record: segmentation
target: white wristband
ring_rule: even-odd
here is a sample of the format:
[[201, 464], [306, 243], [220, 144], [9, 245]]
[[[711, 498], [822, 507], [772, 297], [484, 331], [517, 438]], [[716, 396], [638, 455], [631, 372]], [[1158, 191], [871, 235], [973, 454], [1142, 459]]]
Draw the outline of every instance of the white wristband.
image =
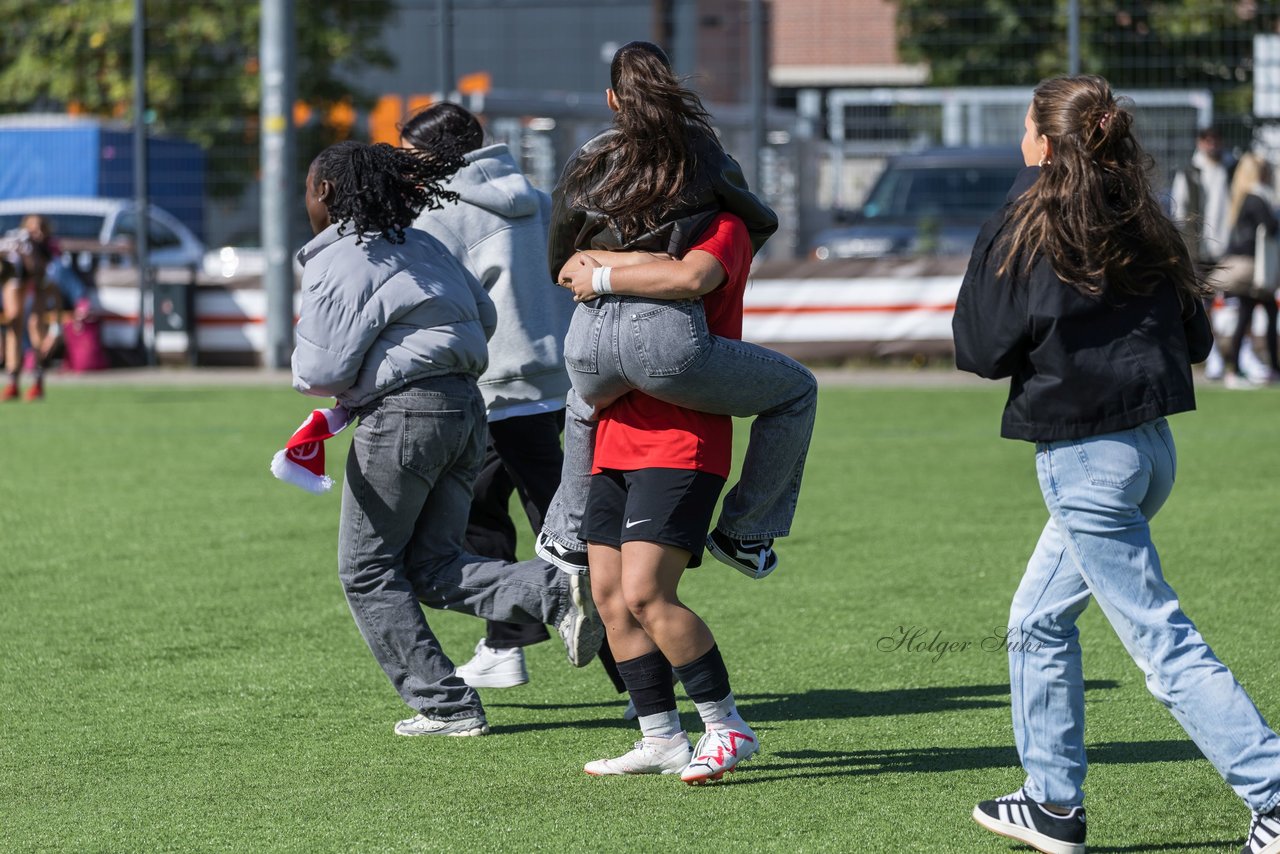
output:
[[611, 282], [611, 267], [605, 266], [594, 268], [592, 274], [592, 287], [594, 292], [601, 295], [612, 293]]

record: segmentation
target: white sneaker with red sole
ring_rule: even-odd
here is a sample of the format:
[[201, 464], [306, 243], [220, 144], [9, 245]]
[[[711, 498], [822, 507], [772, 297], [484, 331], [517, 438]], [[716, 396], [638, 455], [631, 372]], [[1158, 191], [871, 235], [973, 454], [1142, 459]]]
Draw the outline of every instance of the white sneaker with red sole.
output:
[[737, 765], [758, 752], [759, 745], [756, 733], [743, 723], [736, 723], [731, 727], [714, 727], [709, 729], [698, 742], [692, 759], [681, 774], [681, 779], [691, 785], [699, 785], [720, 780], [726, 773], [735, 769]]

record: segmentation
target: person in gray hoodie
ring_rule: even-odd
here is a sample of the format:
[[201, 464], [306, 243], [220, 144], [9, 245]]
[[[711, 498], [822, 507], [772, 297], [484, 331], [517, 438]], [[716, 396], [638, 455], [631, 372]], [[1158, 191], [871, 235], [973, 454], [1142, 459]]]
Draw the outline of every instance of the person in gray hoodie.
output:
[[[551, 210], [550, 196], [530, 185], [504, 143], [484, 146], [484, 131], [476, 116], [457, 104], [442, 101], [414, 114], [400, 128], [402, 146], [424, 152], [461, 150], [465, 164], [443, 187], [458, 195], [457, 203], [422, 211], [413, 224], [439, 240], [473, 273], [496, 306], [497, 324], [489, 343], [489, 365], [478, 381], [487, 412], [488, 438], [484, 463], [474, 488], [465, 543], [469, 552], [515, 561], [517, 534], [509, 509], [512, 492], [518, 492], [533, 532], [538, 532], [560, 481], [563, 458], [560, 441], [566, 397], [570, 383], [563, 356], [563, 342], [575, 306], [571, 296], [552, 286], [547, 263], [547, 236]], [[456, 670], [471, 687], [513, 687], [529, 681], [523, 647], [548, 639], [545, 626], [490, 620], [471, 660]], [[619, 691], [623, 690], [606, 645], [599, 655]]]
[[354, 619], [369, 648], [415, 716], [394, 725], [397, 735], [483, 735], [489, 728], [477, 693], [460, 679], [428, 626], [419, 603], [490, 619], [558, 626], [573, 665], [582, 666], [593, 658], [602, 634], [586, 589], [543, 560], [519, 564], [478, 558], [463, 549], [472, 486], [484, 453], [484, 404], [476, 380], [488, 364], [486, 341], [496, 326], [496, 308], [477, 280], [437, 239], [409, 226], [422, 209], [456, 197], [440, 185], [462, 163], [456, 154], [417, 155], [388, 146], [346, 142], [325, 149], [312, 164], [306, 182], [306, 209], [316, 237], [301, 250], [302, 302], [292, 363], [295, 389], [310, 395], [333, 396], [358, 419], [346, 464], [339, 535], [339, 575]]

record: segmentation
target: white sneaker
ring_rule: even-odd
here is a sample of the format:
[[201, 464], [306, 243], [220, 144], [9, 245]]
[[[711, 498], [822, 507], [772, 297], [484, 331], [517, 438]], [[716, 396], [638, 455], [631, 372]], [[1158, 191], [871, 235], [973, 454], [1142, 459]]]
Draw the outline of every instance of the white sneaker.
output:
[[1211, 381], [1222, 379], [1225, 369], [1225, 363], [1220, 351], [1215, 342], [1208, 356], [1205, 361], [1204, 374], [1204, 378]]
[[445, 719], [419, 714], [412, 718], [400, 721], [394, 727], [395, 734], [402, 736], [415, 736], [438, 735], [461, 737], [486, 735], [490, 730], [482, 714], [456, 719]]
[[584, 667], [594, 659], [604, 641], [605, 631], [591, 598], [589, 577], [585, 574], [567, 574], [568, 605], [556, 628], [564, 643], [570, 663], [576, 667]]
[[1242, 345], [1240, 357], [1241, 372], [1247, 379], [1256, 384], [1265, 384], [1270, 378], [1270, 369], [1257, 355], [1253, 348], [1251, 339], [1247, 339]]
[[1229, 390], [1255, 390], [1261, 386], [1243, 375], [1232, 372], [1226, 372], [1223, 377], [1224, 387]]
[[693, 758], [681, 774], [681, 779], [691, 785], [698, 785], [719, 780], [741, 762], [758, 752], [759, 747], [756, 735], [744, 722], [730, 727], [717, 726], [709, 729], [698, 742]]
[[473, 657], [466, 663], [456, 668], [457, 675], [472, 688], [502, 688], [513, 687], [525, 684], [529, 681], [524, 654], [522, 648], [497, 649], [489, 647], [483, 638], [477, 643]]
[[632, 750], [616, 758], [593, 761], [586, 764], [583, 769], [588, 775], [599, 776], [638, 774], [672, 774], [680, 772], [687, 766], [692, 755], [692, 750], [686, 734], [682, 732], [668, 738], [646, 737], [636, 743]]

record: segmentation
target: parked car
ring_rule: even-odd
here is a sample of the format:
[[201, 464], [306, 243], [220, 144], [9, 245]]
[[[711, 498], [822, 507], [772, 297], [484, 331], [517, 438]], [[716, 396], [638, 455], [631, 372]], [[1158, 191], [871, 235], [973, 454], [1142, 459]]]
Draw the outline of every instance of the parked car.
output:
[[844, 225], [821, 232], [816, 237], [812, 253], [818, 260], [915, 255], [968, 255], [983, 221], [1002, 205], [1018, 171], [1024, 166], [1019, 150], [1008, 148], [940, 148], [891, 157], [872, 187], [861, 209], [843, 213]]
[[[37, 197], [0, 201], [0, 234], [19, 226], [23, 217], [30, 214], [46, 215], [53, 223], [54, 234], [59, 238], [93, 240], [105, 244], [131, 243], [136, 232], [137, 206], [133, 200], [92, 197]], [[174, 216], [152, 204], [149, 208], [148, 232], [149, 256], [152, 266], [200, 268], [205, 252], [204, 244]], [[122, 254], [118, 257], [119, 263], [128, 264], [133, 260]]]

